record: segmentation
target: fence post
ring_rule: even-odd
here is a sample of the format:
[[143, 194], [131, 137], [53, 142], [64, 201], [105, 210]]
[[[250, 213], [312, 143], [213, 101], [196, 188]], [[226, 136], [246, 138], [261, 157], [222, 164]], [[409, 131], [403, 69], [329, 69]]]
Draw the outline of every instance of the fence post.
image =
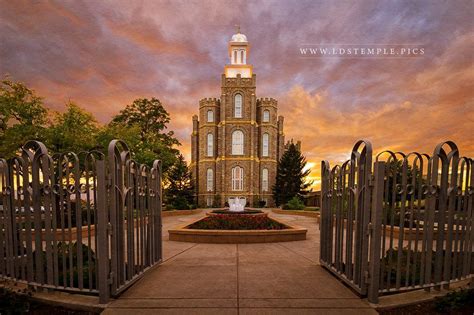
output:
[[156, 179], [157, 183], [156, 184], [158, 188], [156, 192], [158, 195], [158, 201], [157, 209], [159, 222], [158, 226], [155, 226], [155, 228], [158, 228], [159, 234], [159, 238], [153, 241], [158, 242], [159, 249], [158, 254], [159, 254], [159, 258], [153, 262], [164, 260], [163, 259], [163, 252], [162, 231], [162, 207], [163, 201], [162, 180], [162, 163], [160, 159], [157, 164], [158, 166], [158, 175]]
[[98, 281], [97, 279], [99, 294], [99, 303], [104, 304], [108, 302], [110, 294], [109, 289], [109, 266], [108, 229], [108, 222], [107, 203], [108, 195], [107, 197], [106, 177], [105, 160], [96, 160], [97, 174], [97, 193], [98, 197], [97, 202], [97, 219], [96, 228], [98, 240], [97, 256], [98, 264]]
[[370, 228], [371, 232], [370, 243], [371, 241], [370, 251], [369, 276], [368, 301], [371, 303], [378, 303], [379, 288], [380, 282], [380, 261], [381, 255], [380, 251], [383, 208], [384, 188], [385, 162], [378, 161], [374, 163], [374, 183], [372, 203]]
[[321, 179], [322, 177], [321, 186], [321, 197], [320, 231], [320, 261], [326, 262], [328, 261], [327, 252], [327, 235], [326, 222], [330, 216], [330, 211], [327, 209], [331, 207], [328, 200], [329, 180], [330, 170], [329, 163], [325, 161], [322, 161], [321, 166]]

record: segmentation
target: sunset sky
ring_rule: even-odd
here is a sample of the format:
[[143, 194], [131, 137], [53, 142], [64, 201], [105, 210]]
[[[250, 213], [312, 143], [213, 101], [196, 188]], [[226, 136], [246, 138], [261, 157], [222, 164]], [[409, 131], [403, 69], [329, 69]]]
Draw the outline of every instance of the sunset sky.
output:
[[[312, 177], [317, 178], [320, 171], [320, 160], [326, 159], [333, 163], [346, 159], [354, 143], [361, 138], [370, 139], [376, 151], [387, 149], [432, 153], [434, 146], [441, 141], [454, 140], [460, 148], [462, 155], [474, 156], [473, 128], [474, 124], [474, 64], [474, 1], [147, 1], [4, 1], [0, 2], [0, 76], [8, 74], [15, 80], [23, 81], [45, 99], [47, 107], [61, 112], [69, 99], [94, 114], [101, 123], [105, 123], [135, 98], [158, 97], [172, 116], [171, 128], [182, 143], [181, 150], [190, 160], [190, 138], [193, 114], [197, 113], [199, 98], [220, 96], [220, 76], [227, 61], [227, 44], [238, 23], [252, 46], [248, 62], [252, 64], [257, 75], [257, 97], [272, 97], [278, 99], [279, 113], [285, 116], [285, 134], [287, 139], [301, 140], [303, 151], [313, 169]], [[303, 45], [414, 45], [425, 48], [423, 56], [400, 58], [301, 57], [299, 49]]]

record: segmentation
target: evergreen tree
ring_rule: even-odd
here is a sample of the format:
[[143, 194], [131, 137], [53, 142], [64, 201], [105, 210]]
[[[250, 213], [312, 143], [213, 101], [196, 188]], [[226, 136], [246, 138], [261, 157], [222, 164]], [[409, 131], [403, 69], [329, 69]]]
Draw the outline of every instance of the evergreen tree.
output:
[[166, 196], [167, 204], [173, 208], [181, 210], [189, 209], [193, 206], [194, 194], [194, 189], [192, 181], [192, 177], [191, 172], [182, 154], [180, 154], [177, 159], [175, 163], [170, 169], [168, 173], [168, 178], [169, 184], [165, 192]]
[[309, 182], [306, 182], [305, 177], [310, 174], [310, 169], [304, 170], [306, 164], [306, 160], [297, 147], [293, 142], [291, 142], [281, 158], [278, 165], [275, 185], [273, 187], [273, 196], [277, 206], [285, 204], [295, 196], [300, 198], [307, 193], [307, 188], [313, 183]]

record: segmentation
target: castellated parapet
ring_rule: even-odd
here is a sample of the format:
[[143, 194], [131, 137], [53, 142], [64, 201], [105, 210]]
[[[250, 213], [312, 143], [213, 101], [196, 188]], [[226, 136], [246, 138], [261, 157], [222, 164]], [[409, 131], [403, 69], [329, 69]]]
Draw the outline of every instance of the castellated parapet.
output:
[[263, 107], [270, 106], [277, 107], [278, 102], [277, 101], [276, 99], [272, 98], [264, 97], [266, 98], [261, 98], [257, 99], [257, 107], [258, 107], [265, 106]]
[[199, 107], [214, 106], [219, 106], [220, 104], [220, 99], [218, 98], [204, 98], [199, 101]]
[[256, 85], [256, 76], [254, 73], [251, 78], [242, 78], [239, 74], [234, 78], [229, 78], [224, 75], [226, 74], [222, 74], [221, 81], [222, 79], [222, 87], [255, 87]]

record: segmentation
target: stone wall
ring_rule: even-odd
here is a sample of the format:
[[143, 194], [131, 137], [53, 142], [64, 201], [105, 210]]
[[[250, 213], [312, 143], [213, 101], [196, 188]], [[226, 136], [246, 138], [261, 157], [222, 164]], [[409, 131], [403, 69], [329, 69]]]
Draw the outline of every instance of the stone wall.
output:
[[[257, 206], [260, 200], [266, 200], [268, 206], [273, 206], [272, 187], [275, 181], [277, 162], [284, 148], [283, 119], [277, 112], [278, 105], [276, 100], [272, 98], [256, 98], [256, 74], [251, 78], [241, 78], [239, 74], [236, 78], [227, 78], [222, 75], [221, 98], [206, 98], [199, 101], [199, 116], [193, 117], [192, 151], [192, 164], [193, 176], [197, 189], [198, 205], [204, 207], [210, 203], [216, 206], [223, 206], [229, 197], [246, 197], [249, 202], [250, 206]], [[244, 170], [243, 191], [232, 191], [231, 171], [236, 166], [241, 166]], [[243, 155], [232, 155], [232, 134], [236, 129], [244, 133]], [[234, 98], [237, 93], [242, 94], [242, 118], [235, 118]], [[264, 132], [269, 135], [269, 156], [262, 156], [262, 140]], [[207, 169], [213, 169], [214, 184], [212, 192], [207, 190]], [[262, 174], [264, 168], [268, 169], [268, 191], [262, 191]], [[212, 156], [208, 155], [207, 144], [208, 134], [212, 134], [214, 139]], [[263, 113], [266, 109], [270, 112], [270, 118], [268, 122], [263, 122]], [[208, 111], [213, 111], [214, 122], [208, 122]]]

